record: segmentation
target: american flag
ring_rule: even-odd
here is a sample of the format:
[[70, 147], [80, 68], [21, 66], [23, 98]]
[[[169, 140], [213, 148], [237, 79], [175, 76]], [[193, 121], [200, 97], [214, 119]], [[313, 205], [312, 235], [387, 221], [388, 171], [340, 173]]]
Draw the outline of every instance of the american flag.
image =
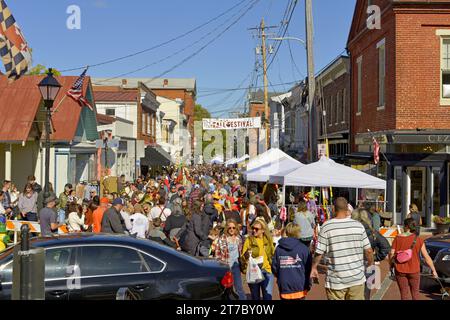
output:
[[73, 99], [81, 105], [79, 106], [87, 106], [90, 110], [94, 111], [93, 107], [92, 107], [84, 96], [83, 93], [83, 87], [84, 79], [85, 79], [88, 68], [87, 67], [84, 71], [76, 81], [69, 91], [67, 92], [67, 96], [71, 97]]
[[374, 162], [376, 165], [379, 163], [380, 157], [379, 159], [380, 146], [377, 140], [373, 136], [373, 146], [374, 158]]

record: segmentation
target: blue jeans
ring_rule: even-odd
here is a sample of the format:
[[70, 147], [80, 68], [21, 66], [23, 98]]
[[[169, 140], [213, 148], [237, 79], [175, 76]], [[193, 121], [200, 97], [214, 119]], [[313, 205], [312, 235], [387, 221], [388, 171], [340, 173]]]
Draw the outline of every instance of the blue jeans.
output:
[[239, 263], [235, 262], [231, 268], [232, 276], [233, 274], [234, 287], [239, 297], [239, 300], [247, 300], [246, 295], [244, 291]]
[[249, 284], [249, 287], [251, 292], [251, 296], [252, 300], [261, 300], [260, 294], [262, 290], [263, 301], [264, 300], [272, 300], [272, 296], [274, 281], [274, 277], [272, 273], [268, 273], [267, 271], [263, 270], [262, 272], [264, 277], [264, 281], [261, 282], [256, 284]]
[[38, 213], [28, 212], [26, 215], [25, 221], [37, 222], [38, 221], [37, 214]]

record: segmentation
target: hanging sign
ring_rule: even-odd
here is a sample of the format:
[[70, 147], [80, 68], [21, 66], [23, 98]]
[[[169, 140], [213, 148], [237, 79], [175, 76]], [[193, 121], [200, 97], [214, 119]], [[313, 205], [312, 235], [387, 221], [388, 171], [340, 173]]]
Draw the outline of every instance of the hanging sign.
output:
[[245, 118], [223, 119], [203, 119], [203, 130], [227, 130], [242, 129], [261, 128], [261, 117], [254, 117], [252, 118]]

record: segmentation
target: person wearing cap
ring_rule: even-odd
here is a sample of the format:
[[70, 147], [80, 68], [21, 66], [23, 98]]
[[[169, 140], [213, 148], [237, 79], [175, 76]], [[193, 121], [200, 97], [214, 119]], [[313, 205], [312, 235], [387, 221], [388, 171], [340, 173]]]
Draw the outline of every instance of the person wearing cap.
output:
[[96, 209], [94, 210], [93, 215], [93, 227], [92, 231], [95, 233], [101, 233], [102, 221], [104, 213], [108, 208], [109, 201], [107, 197], [104, 197], [100, 199], [100, 206]]
[[51, 195], [44, 199], [45, 207], [40, 210], [39, 214], [40, 220], [41, 236], [45, 237], [50, 236], [57, 232], [58, 228], [62, 225], [58, 223], [57, 215], [54, 209], [56, 205], [57, 198], [53, 195]]
[[101, 227], [101, 233], [114, 233], [121, 234], [125, 233], [123, 217], [121, 215], [121, 210], [123, 209], [124, 203], [123, 199], [119, 198], [115, 198], [112, 204], [112, 207], [105, 211], [103, 215]]

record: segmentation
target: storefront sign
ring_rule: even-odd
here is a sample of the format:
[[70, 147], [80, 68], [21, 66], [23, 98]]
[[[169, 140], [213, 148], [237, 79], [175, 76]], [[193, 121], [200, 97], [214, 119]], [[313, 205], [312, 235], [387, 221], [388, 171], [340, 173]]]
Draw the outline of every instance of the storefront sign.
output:
[[203, 130], [227, 130], [242, 129], [261, 128], [261, 117], [255, 117], [253, 118], [247, 118], [225, 119], [203, 119]]
[[393, 135], [392, 139], [394, 143], [415, 144], [450, 144], [450, 134], [434, 135], [413, 134], [409, 134], [407, 135]]

